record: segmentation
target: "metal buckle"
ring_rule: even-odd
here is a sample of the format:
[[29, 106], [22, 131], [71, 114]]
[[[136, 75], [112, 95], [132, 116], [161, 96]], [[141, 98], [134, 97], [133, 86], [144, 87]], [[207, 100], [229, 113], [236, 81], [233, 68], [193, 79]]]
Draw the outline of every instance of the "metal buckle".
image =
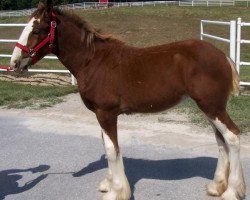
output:
[[51, 26], [52, 28], [56, 28], [57, 24], [56, 21], [51, 21]]
[[33, 50], [35, 49], [29, 49], [29, 53], [30, 57], [34, 57], [36, 54], [37, 53]]

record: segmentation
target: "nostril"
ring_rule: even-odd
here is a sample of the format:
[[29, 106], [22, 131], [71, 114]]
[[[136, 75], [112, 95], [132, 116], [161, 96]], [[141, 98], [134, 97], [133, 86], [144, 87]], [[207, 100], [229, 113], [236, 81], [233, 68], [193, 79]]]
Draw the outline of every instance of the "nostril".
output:
[[14, 60], [11, 65], [12, 68], [17, 68], [18, 65], [18, 61], [16, 60]]
[[16, 65], [20, 62], [17, 60], [14, 61], [15, 65]]

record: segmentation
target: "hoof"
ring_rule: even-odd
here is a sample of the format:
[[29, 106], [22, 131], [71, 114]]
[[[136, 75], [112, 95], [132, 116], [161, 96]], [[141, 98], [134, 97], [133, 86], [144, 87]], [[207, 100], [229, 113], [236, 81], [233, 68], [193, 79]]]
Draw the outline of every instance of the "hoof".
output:
[[246, 194], [246, 186], [243, 174], [243, 171], [242, 173], [241, 182], [239, 188], [238, 186], [237, 194], [239, 195], [240, 199], [244, 199]]
[[105, 178], [100, 184], [98, 190], [101, 192], [109, 192], [111, 189], [111, 180], [110, 180], [107, 178]]
[[117, 193], [113, 190], [112, 190], [108, 192], [103, 195], [102, 200], [121, 200], [119, 199], [118, 198]]
[[221, 183], [217, 183], [213, 181], [207, 186], [207, 194], [213, 196], [220, 196], [225, 192], [227, 187], [227, 183], [224, 181], [219, 182]]
[[114, 188], [111, 188], [110, 191], [104, 194], [103, 195], [102, 200], [129, 200], [131, 196], [130, 188], [126, 190], [127, 189], [122, 188], [124, 189], [120, 189], [118, 190]]
[[222, 194], [221, 199], [222, 200], [239, 200], [241, 199], [237, 197], [234, 191], [230, 188], [229, 188]]
[[231, 188], [229, 188], [222, 194], [221, 199], [222, 200], [240, 200], [244, 199], [245, 195], [246, 194], [242, 191], [235, 191]]
[[104, 194], [102, 198], [102, 200], [129, 200], [130, 198], [131, 197], [126, 197], [122, 195], [118, 194], [117, 193], [116, 191], [112, 190], [109, 192]]

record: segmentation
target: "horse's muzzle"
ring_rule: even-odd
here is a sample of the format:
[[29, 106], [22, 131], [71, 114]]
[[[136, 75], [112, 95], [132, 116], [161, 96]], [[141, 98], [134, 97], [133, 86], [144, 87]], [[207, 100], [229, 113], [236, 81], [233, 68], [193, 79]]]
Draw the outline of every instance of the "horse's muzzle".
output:
[[23, 73], [27, 72], [29, 67], [30, 67], [31, 63], [30, 58], [24, 58], [24, 59], [17, 61], [16, 60], [12, 66], [11, 66], [15, 72], [19, 73]]

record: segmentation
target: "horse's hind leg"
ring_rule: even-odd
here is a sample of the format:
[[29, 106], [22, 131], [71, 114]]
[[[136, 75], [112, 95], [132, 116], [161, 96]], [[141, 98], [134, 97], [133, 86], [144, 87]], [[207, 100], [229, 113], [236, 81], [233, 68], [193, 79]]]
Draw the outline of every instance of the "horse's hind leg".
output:
[[109, 177], [103, 181], [102, 181], [100, 185], [100, 189], [106, 192], [103, 196], [103, 200], [129, 200], [131, 195], [130, 187], [126, 176], [124, 170], [123, 160], [119, 148], [117, 138], [117, 115], [107, 112], [102, 111], [98, 111], [96, 114], [99, 122], [103, 130], [102, 134], [105, 149], [108, 161], [109, 167]]
[[[211, 191], [215, 188], [217, 189], [218, 195], [224, 190], [223, 186], [226, 182], [223, 180], [223, 176], [226, 177], [227, 169], [226, 170], [227, 162], [227, 152], [228, 150], [229, 166], [230, 164], [229, 171], [228, 184], [226, 189], [224, 193], [222, 194], [221, 198], [224, 200], [239, 200], [244, 198], [246, 192], [246, 188], [242, 168], [240, 158], [240, 138], [239, 134], [240, 132], [238, 128], [230, 118], [225, 109], [224, 106], [207, 106], [206, 104], [202, 104], [202, 102], [198, 102], [199, 107], [202, 109], [209, 118], [211, 122], [216, 129], [217, 136], [222, 135], [224, 137], [217, 138], [218, 143], [220, 149], [222, 150], [219, 157], [218, 164], [215, 174], [214, 185], [212, 184], [208, 186], [208, 193], [216, 196], [216, 192]], [[220, 168], [224, 174], [221, 177], [220, 172]], [[216, 180], [223, 181], [219, 185]], [[224, 139], [224, 143], [222, 143]]]
[[226, 111], [222, 112], [217, 116], [211, 120], [213, 124], [220, 132], [222, 134], [226, 144], [229, 151], [229, 158], [230, 168], [228, 182], [228, 186], [226, 190], [222, 195], [222, 199], [225, 200], [238, 200], [244, 198], [246, 190], [246, 188], [243, 173], [241, 164], [240, 159], [240, 143], [239, 130], [238, 128], [233, 122], [230, 118]]
[[212, 123], [212, 125], [215, 133], [217, 144], [218, 144], [219, 152], [218, 160], [216, 170], [215, 172], [213, 181], [207, 186], [207, 192], [209, 195], [216, 196], [221, 196], [223, 192], [224, 193], [227, 188], [228, 184], [229, 166], [228, 148], [227, 147], [224, 139], [222, 135]]

